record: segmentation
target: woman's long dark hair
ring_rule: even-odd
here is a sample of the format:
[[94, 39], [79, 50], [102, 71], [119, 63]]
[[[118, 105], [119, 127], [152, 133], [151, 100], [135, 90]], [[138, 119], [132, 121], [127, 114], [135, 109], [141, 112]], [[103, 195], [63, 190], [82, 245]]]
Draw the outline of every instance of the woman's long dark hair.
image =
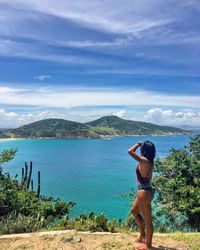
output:
[[154, 162], [155, 155], [156, 151], [155, 145], [150, 141], [146, 140], [146, 142], [145, 140], [141, 147], [141, 155], [145, 157], [152, 163]]

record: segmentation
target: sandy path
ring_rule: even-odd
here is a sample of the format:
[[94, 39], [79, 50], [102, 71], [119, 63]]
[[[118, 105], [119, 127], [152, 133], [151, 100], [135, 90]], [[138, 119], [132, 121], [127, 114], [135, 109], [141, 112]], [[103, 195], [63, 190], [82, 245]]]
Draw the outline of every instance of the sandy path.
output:
[[[117, 234], [103, 233], [90, 233], [86, 232], [66, 231], [55, 231], [51, 232], [47, 232], [30, 234], [20, 234], [16, 235], [0, 236], [0, 250], [19, 250], [23, 249], [38, 250], [108, 250], [112, 249], [125, 250], [133, 250], [135, 245], [134, 241], [136, 237], [136, 234], [130, 233], [121, 233]], [[189, 250], [189, 247], [184, 243], [178, 242], [172, 239], [169, 235], [155, 234], [153, 241], [154, 250]]]

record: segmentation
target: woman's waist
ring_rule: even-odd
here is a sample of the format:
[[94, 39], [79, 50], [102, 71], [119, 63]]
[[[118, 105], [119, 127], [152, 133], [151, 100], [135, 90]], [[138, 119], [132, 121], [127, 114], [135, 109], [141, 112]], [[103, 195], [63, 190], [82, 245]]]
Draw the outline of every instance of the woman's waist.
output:
[[138, 189], [153, 189], [153, 188], [151, 184], [152, 183], [138, 183], [137, 185]]
[[140, 185], [146, 185], [144, 186], [148, 185], [147, 186], [150, 185], [151, 185], [151, 180], [143, 178], [139, 179], [137, 179], [137, 184]]

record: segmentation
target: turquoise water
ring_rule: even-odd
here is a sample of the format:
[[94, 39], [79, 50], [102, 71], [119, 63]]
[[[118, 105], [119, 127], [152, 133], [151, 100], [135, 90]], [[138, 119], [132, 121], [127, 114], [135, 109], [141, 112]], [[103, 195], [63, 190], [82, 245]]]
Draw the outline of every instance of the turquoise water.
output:
[[33, 172], [34, 180], [37, 180], [36, 175], [39, 169], [41, 172], [41, 193], [50, 196], [78, 203], [73, 210], [73, 214], [77, 215], [83, 212], [87, 213], [91, 211], [98, 213], [105, 212], [109, 218], [120, 218], [125, 219], [130, 209], [130, 199], [120, 197], [120, 195], [129, 193], [131, 189], [136, 187], [136, 181], [135, 170], [136, 162], [128, 155], [127, 151], [135, 142], [149, 139], [155, 143], [157, 150], [157, 157], [162, 157], [168, 154], [170, 148], [181, 148], [188, 143], [189, 135], [177, 135], [175, 136], [158, 136], [150, 137], [146, 136], [134, 137], [117, 137], [109, 139], [41, 139], [36, 140], [32, 139], [7, 141], [0, 140], [0, 151], [4, 149], [14, 148], [18, 149], [15, 159], [11, 162], [4, 165], [4, 170], [9, 172], [13, 175], [18, 174], [21, 178], [21, 169], [24, 165], [24, 161], [33, 161]]

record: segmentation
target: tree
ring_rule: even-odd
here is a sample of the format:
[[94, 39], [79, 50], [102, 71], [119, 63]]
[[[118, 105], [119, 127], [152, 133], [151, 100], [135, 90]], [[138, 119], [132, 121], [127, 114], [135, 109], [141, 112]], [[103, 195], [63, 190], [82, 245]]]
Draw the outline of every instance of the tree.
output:
[[161, 206], [158, 216], [164, 215], [166, 225], [171, 227], [171, 229], [182, 229], [184, 228], [189, 230], [200, 231], [200, 225], [199, 223], [200, 219], [200, 135], [196, 135], [196, 136], [190, 139], [189, 146], [179, 150], [171, 149], [170, 154], [164, 159], [159, 159], [155, 161], [155, 169], [156, 175], [153, 180], [153, 184], [157, 190], [157, 200]]
[[2, 150], [4, 151], [0, 152], [0, 164], [11, 161], [15, 156], [15, 155], [17, 151], [17, 149], [12, 149], [14, 148], [7, 150]]

